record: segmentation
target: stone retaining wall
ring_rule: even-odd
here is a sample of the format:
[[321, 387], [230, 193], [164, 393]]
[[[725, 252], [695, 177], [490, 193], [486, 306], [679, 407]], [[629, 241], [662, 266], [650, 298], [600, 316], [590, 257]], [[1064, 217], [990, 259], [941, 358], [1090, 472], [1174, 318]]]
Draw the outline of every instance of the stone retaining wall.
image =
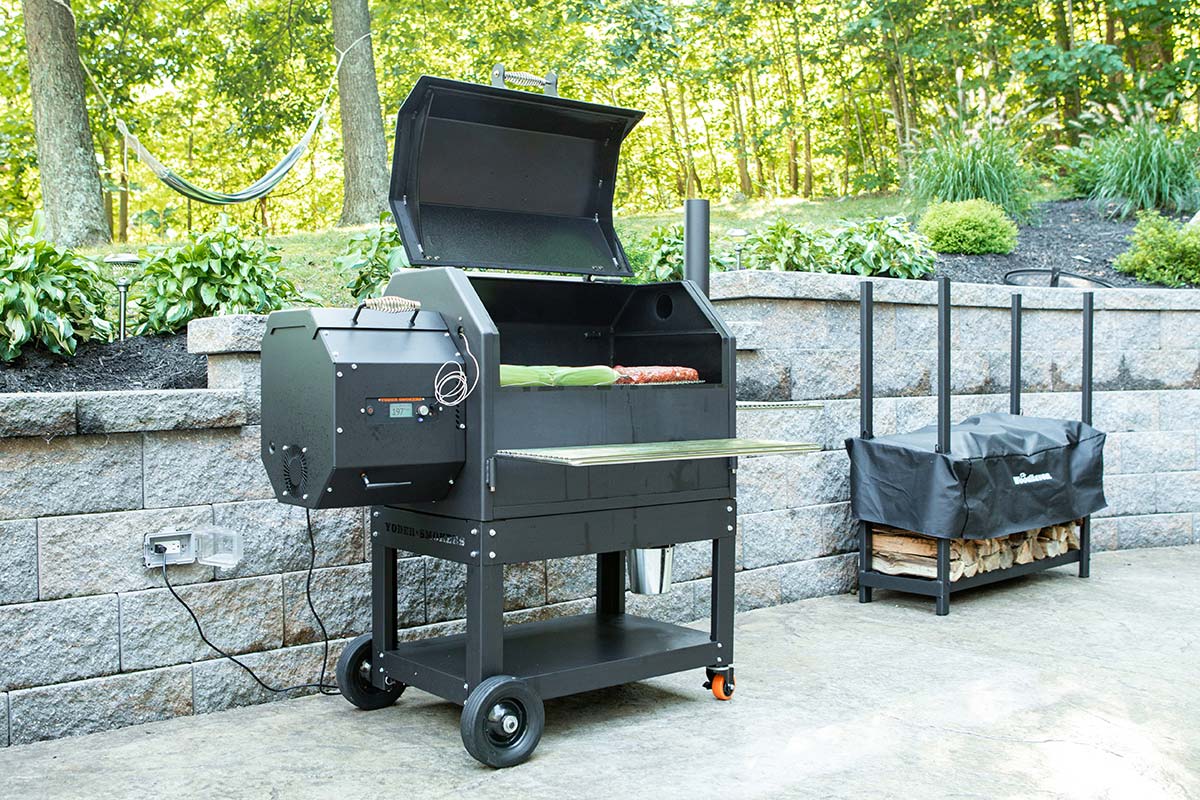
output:
[[[229, 317], [192, 323], [188, 347], [209, 357], [209, 388], [204, 390], [0, 395], [0, 747], [274, 699], [229, 661], [213, 659], [156, 572], [140, 566], [144, 533], [213, 523], [243, 531], [246, 555], [236, 568], [172, 567], [172, 583], [196, 610], [209, 636], [280, 686], [312, 681], [320, 670], [323, 646], [303, 595], [309, 549], [303, 509], [276, 504], [258, 458], [259, 420], [258, 351], [262, 318]], [[825, 403], [820, 410], [740, 411], [739, 434], [820, 442], [826, 451], [811, 456], [743, 458], [739, 472], [738, 608], [742, 610], [853, 589], [855, 564], [842, 439], [857, 431], [857, 287], [852, 277], [741, 272], [713, 277], [713, 297], [739, 336], [739, 395], [744, 399], [814, 399]], [[1200, 415], [1200, 303], [1195, 292], [1112, 291], [1098, 294], [1096, 425], [1110, 432], [1106, 480], [1111, 507], [1093, 526], [1098, 549], [1190, 542], [1200, 529], [1196, 418]], [[884, 280], [877, 285], [877, 431], [913, 428], [933, 419], [933, 286]], [[332, 638], [329, 668], [347, 639], [369, 627], [369, 582], [363, 509], [313, 512], [318, 554], [312, 594]], [[956, 291], [955, 414], [1006, 407], [1008, 292], [1001, 287], [961, 286]], [[1078, 398], [1078, 296], [1067, 289], [1026, 292], [1027, 412], [1072, 416]], [[512, 566], [506, 570], [507, 610], [512, 622], [592, 609], [593, 559], [576, 558]], [[458, 565], [412, 556], [399, 561], [400, 623], [405, 638], [460, 630], [465, 572]], [[677, 622], [708, 615], [708, 548], [695, 544], [679, 548], [674, 591], [658, 597], [629, 596], [630, 609]]]

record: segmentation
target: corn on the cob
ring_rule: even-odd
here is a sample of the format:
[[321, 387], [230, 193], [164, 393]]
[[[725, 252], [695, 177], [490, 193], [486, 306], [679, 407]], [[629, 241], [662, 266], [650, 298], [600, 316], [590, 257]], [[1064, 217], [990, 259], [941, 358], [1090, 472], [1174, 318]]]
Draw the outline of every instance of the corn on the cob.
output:
[[500, 364], [500, 386], [552, 386], [554, 374], [552, 367], [543, 367]]
[[616, 371], [609, 367], [601, 365], [582, 367], [565, 367], [557, 368], [553, 375], [553, 383], [557, 386], [585, 386], [608, 385], [615, 383], [620, 376]]

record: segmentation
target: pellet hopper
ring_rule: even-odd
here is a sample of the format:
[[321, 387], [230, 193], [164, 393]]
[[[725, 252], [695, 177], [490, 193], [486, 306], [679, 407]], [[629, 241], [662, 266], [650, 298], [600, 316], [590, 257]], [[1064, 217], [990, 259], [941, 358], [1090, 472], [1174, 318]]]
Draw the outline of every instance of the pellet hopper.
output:
[[[412, 266], [392, 277], [383, 297], [354, 309], [288, 310], [270, 315], [263, 345], [263, 459], [280, 501], [312, 508], [371, 505], [373, 630], [348, 645], [338, 665], [338, 685], [350, 701], [364, 710], [389, 706], [411, 685], [462, 705], [461, 736], [468, 751], [485, 765], [508, 766], [528, 758], [541, 737], [544, 699], [690, 669], [707, 668], [707, 686], [721, 700], [732, 696], [737, 458], [751, 454], [807, 451], [811, 445], [735, 438], [735, 340], [695, 281], [637, 284], [613, 226], [612, 202], [620, 147], [642, 112], [559, 98], [553, 82], [518, 74], [527, 83], [545, 84], [545, 92], [508, 89], [498, 66], [491, 87], [422, 76], [398, 112], [391, 205]], [[466, 565], [465, 633], [420, 641], [397, 641], [397, 555], [402, 550]], [[504, 565], [595, 554], [596, 612], [505, 626]], [[712, 542], [711, 619], [708, 630], [697, 630], [626, 613], [626, 564], [636, 591], [669, 590], [670, 547], [694, 540]], [[706, 226], [689, 225], [690, 243], [706, 278], [708, 263]], [[489, 274], [478, 270], [511, 270], [527, 274]]]

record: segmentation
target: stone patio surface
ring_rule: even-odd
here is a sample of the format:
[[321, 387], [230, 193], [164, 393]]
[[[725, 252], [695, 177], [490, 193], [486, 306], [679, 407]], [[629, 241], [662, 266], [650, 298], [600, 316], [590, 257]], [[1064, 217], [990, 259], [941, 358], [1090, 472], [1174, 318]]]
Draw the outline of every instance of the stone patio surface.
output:
[[476, 764], [460, 746], [457, 707], [411, 688], [393, 709], [360, 713], [338, 697], [312, 697], [0, 750], [0, 798], [66, 798], [464, 798], [936, 798], [1200, 798], [1200, 546], [1098, 554], [1089, 580], [1078, 580], [1070, 567], [955, 596], [950, 617], [936, 618], [929, 601], [882, 592], [870, 606], [847, 594], [740, 614], [737, 631], [738, 690], [733, 702], [718, 703], [701, 687], [702, 673], [687, 673], [547, 702], [545, 735], [531, 762], [498, 773]]

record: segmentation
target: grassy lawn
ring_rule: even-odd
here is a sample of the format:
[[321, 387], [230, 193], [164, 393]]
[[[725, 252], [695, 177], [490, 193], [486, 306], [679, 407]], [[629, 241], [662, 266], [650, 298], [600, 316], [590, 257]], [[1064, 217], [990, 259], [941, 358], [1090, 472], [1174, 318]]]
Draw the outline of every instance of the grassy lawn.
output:
[[[913, 212], [910, 204], [895, 194], [859, 198], [807, 200], [788, 198], [716, 204], [711, 208], [713, 249], [733, 249], [725, 233], [732, 228], [752, 229], [768, 224], [781, 217], [809, 225], [832, 225], [843, 219], [857, 220]], [[278, 248], [284, 268], [300, 288], [317, 293], [330, 305], [350, 305], [352, 300], [345, 286], [350, 278], [335, 266], [333, 259], [343, 253], [347, 242], [356, 229], [333, 229], [321, 232], [310, 232], [268, 237], [268, 242]], [[625, 241], [643, 237], [655, 226], [682, 223], [681, 208], [677, 210], [617, 217], [618, 235]], [[131, 243], [90, 249], [84, 252], [95, 257], [121, 252], [131, 252], [145, 246]]]

